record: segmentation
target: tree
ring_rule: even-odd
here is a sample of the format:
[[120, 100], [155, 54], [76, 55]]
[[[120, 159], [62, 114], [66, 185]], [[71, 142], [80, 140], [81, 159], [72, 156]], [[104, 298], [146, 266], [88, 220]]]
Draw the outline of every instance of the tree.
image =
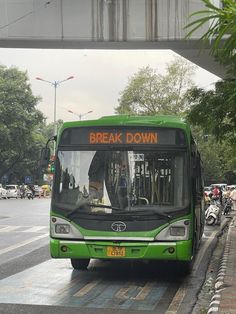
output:
[[190, 90], [187, 97], [191, 105], [190, 109], [186, 115], [187, 120], [193, 125], [194, 125], [201, 129], [202, 134], [207, 134], [208, 139], [206, 142], [199, 140], [199, 136], [197, 136], [204, 163], [206, 179], [211, 181], [211, 177], [217, 179], [224, 177], [226, 178], [226, 182], [231, 183], [233, 173], [236, 168], [236, 139], [235, 135], [236, 125], [236, 109], [235, 105], [236, 99], [236, 81], [227, 81], [218, 81], [214, 90], [207, 91], [197, 88]]
[[213, 4], [211, 0], [202, 0], [205, 5], [206, 9], [193, 13], [191, 17], [201, 16], [200, 17], [187, 25], [186, 28], [189, 28], [190, 30], [186, 37], [190, 38], [193, 33], [197, 30], [202, 27], [203, 24], [207, 23], [210, 25], [208, 31], [202, 35], [201, 39], [203, 43], [207, 42], [212, 44], [210, 51], [212, 55], [216, 58], [216, 60], [225, 65], [230, 65], [229, 69], [232, 74], [232, 65], [234, 74], [236, 69], [236, 4], [235, 0], [221, 0], [221, 7], [218, 7]]
[[194, 72], [195, 66], [183, 58], [176, 58], [173, 62], [167, 65], [166, 75], [159, 74], [153, 69], [148, 66], [140, 69], [139, 71], [130, 78], [128, 84], [124, 90], [120, 93], [119, 106], [115, 108], [117, 114], [139, 114], [143, 115], [162, 114], [182, 114], [188, 105], [185, 97], [185, 93], [193, 84], [191, 78]]
[[216, 138], [216, 139], [221, 141], [227, 138], [232, 144], [236, 144], [235, 134], [236, 126], [236, 81], [234, 80], [218, 81], [215, 86], [215, 90], [211, 90], [207, 91], [198, 88], [194, 88], [188, 92], [188, 100], [192, 106], [190, 110], [187, 115], [188, 120], [193, 124], [201, 126], [207, 134], [213, 134]]
[[190, 91], [188, 99], [193, 105], [187, 116], [188, 120], [195, 125], [199, 126], [203, 129], [205, 133], [209, 134], [210, 139], [212, 134], [216, 141], [213, 145], [213, 141], [207, 143], [215, 153], [214, 157], [210, 159], [210, 152], [207, 146], [202, 148], [206, 156], [205, 163], [217, 174], [224, 173], [224, 176], [229, 184], [235, 180], [236, 176], [234, 172], [236, 168], [236, 136], [236, 109], [235, 105], [236, 97], [236, 82], [235, 78], [236, 68], [236, 4], [235, 0], [221, 0], [221, 7], [217, 7], [209, 0], [201, 0], [205, 3], [206, 9], [192, 14], [192, 17], [200, 16], [200, 18], [190, 23], [186, 27], [191, 29], [187, 35], [188, 38], [205, 23], [209, 23], [209, 29], [200, 39], [204, 42], [211, 43], [210, 53], [214, 56], [216, 60], [225, 66], [228, 71], [229, 78], [216, 83], [215, 90], [207, 91], [195, 88]]
[[[44, 121], [43, 114], [35, 108], [40, 99], [39, 97], [35, 97], [32, 93], [30, 85], [28, 81], [27, 73], [20, 71], [14, 67], [10, 68], [0, 65], [0, 178], [5, 174], [9, 174], [20, 173], [23, 166], [27, 164], [28, 168], [31, 161], [33, 169], [36, 165], [37, 158], [38, 160], [40, 145], [37, 148], [38, 139], [36, 134], [38, 125]], [[25, 173], [30, 169], [25, 169]]]
[[233, 154], [233, 146], [228, 143], [227, 139], [221, 142], [216, 141], [215, 137], [211, 134], [207, 134], [200, 126], [193, 126], [193, 124], [191, 128], [199, 150], [201, 154], [201, 158], [203, 162], [204, 173], [204, 177], [205, 185], [209, 185], [216, 182], [225, 182], [232, 185], [232, 182], [235, 177], [233, 174], [232, 169], [234, 169], [236, 165], [236, 158], [234, 158], [235, 154]]

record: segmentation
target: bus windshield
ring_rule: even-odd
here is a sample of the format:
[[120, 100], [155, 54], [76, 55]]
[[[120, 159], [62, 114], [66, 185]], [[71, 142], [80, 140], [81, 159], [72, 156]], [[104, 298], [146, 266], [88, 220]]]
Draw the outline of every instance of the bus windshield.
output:
[[118, 149], [107, 148], [107, 150], [59, 150], [57, 157], [52, 204], [53, 211], [57, 211], [64, 216], [73, 215], [78, 216], [82, 213], [86, 212], [90, 215], [116, 215], [119, 211], [127, 215], [131, 215], [135, 212], [140, 214], [157, 213], [164, 215], [170, 213], [177, 212], [184, 209], [189, 203], [187, 163], [187, 155], [186, 151], [173, 149], [173, 150], [156, 149], [140, 150], [127, 150], [123, 147]]

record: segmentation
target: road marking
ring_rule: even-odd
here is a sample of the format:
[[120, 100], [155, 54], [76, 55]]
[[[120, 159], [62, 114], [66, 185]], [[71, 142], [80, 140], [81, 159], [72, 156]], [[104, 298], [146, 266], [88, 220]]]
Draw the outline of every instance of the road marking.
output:
[[217, 230], [213, 232], [212, 232], [211, 236], [207, 237], [208, 238], [206, 242], [204, 242], [203, 249], [199, 251], [196, 259], [194, 263], [194, 266], [195, 270], [197, 269], [200, 264], [201, 261], [207, 249], [214, 238], [218, 231]]
[[154, 287], [155, 283], [153, 282], [150, 282], [146, 283], [144, 287], [142, 287], [140, 291], [137, 295], [136, 297], [132, 297], [131, 299], [138, 300], [144, 300], [148, 295], [153, 287]]
[[41, 239], [45, 237], [48, 237], [48, 234], [42, 234], [44, 235], [40, 235], [35, 237], [28, 240], [22, 241], [24, 242], [18, 243], [16, 244], [0, 250], [0, 255], [7, 253], [13, 250], [26, 245]]
[[185, 296], [186, 292], [185, 284], [183, 284], [178, 290], [174, 297], [165, 314], [176, 314], [180, 305], [182, 302]]
[[[16, 226], [12, 226], [0, 225], [0, 233], [5, 233], [14, 231], [28, 233], [37, 233], [44, 229], [47, 230], [48, 230], [48, 227], [46, 226]], [[24, 228], [24, 230], [20, 230], [23, 228]]]
[[77, 297], [81, 297], [83, 296], [93, 289], [100, 281], [101, 280], [96, 280], [92, 281], [91, 283], [89, 283], [86, 285], [76, 293], [73, 295]]
[[134, 288], [136, 286], [132, 285], [131, 286], [128, 282], [128, 287], [121, 288], [115, 295], [116, 298], [123, 299], [127, 299], [130, 298], [126, 295], [129, 291], [130, 290]]
[[44, 226], [35, 226], [33, 227], [32, 227], [28, 229], [22, 231], [22, 232], [29, 233], [36, 233], [40, 231], [41, 230], [47, 228]]
[[19, 226], [5, 226], [2, 228], [0, 228], [0, 232], [10, 232], [19, 228], [21, 227]]
[[66, 292], [70, 289], [77, 285], [78, 285], [78, 284], [80, 280], [78, 275], [77, 277], [76, 277], [70, 281], [67, 285], [65, 285], [62, 289], [58, 290], [57, 294], [60, 295], [58, 294], [62, 294]]
[[[176, 293], [168, 309], [165, 313], [166, 314], [176, 314], [185, 296], [186, 292], [186, 283], [184, 282], [180, 287]], [[197, 257], [194, 263], [194, 270], [192, 271], [193, 275], [196, 271], [207, 249], [214, 238], [218, 231], [214, 231], [211, 235], [212, 236], [203, 236], [208, 239], [206, 240], [208, 241], [204, 242], [203, 249], [199, 252], [198, 253]]]
[[118, 290], [116, 294], [115, 295], [116, 298], [121, 299], [129, 299], [130, 297], [126, 294], [130, 293], [128, 292], [136, 288], [136, 286], [134, 282], [130, 281], [126, 283], [126, 286]]

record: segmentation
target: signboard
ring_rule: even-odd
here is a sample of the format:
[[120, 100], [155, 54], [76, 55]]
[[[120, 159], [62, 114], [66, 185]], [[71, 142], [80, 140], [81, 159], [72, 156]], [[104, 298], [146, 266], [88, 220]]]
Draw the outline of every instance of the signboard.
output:
[[105, 132], [93, 131], [88, 133], [88, 138], [89, 144], [157, 144], [158, 142], [158, 136], [157, 132], [153, 131], [153, 132], [149, 131], [135, 132], [129, 132], [125, 131], [121, 132]]
[[167, 128], [156, 128], [144, 127], [85, 127], [71, 128], [64, 130], [59, 145], [112, 145], [116, 146], [120, 145], [124, 146], [129, 145], [133, 146], [140, 145], [186, 145], [185, 137], [184, 133], [181, 129]]
[[31, 184], [32, 182], [32, 177], [30, 176], [25, 176], [25, 180], [24, 178], [25, 184]]

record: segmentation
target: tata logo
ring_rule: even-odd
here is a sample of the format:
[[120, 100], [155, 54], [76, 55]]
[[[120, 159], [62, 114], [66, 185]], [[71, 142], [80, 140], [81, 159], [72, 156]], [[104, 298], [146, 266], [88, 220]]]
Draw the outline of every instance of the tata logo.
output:
[[126, 230], [126, 225], [125, 223], [121, 221], [117, 221], [117, 222], [112, 223], [111, 228], [113, 231], [118, 232], [122, 232]]

